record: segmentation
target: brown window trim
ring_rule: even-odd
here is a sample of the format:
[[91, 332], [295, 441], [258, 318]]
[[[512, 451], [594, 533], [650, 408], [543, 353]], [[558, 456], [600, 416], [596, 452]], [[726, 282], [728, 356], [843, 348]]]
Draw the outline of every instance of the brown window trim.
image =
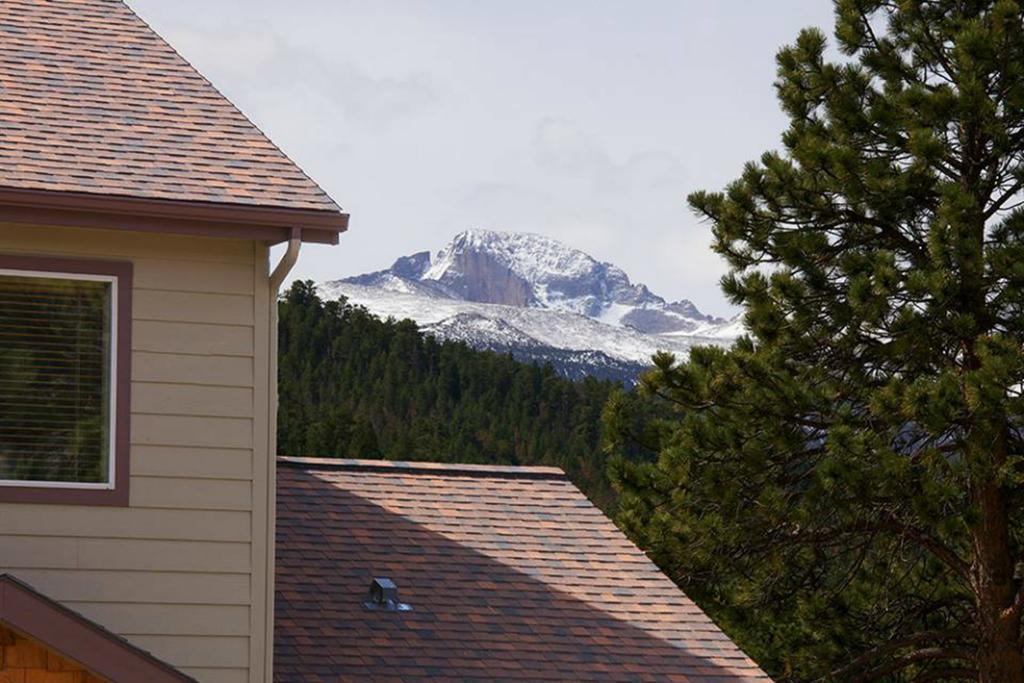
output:
[[116, 355], [117, 375], [114, 379], [116, 388], [114, 447], [114, 487], [109, 489], [89, 489], [54, 487], [43, 484], [0, 486], [0, 502], [84, 505], [128, 506], [129, 501], [130, 457], [130, 422], [132, 287], [133, 264], [128, 262], [0, 254], [0, 269], [71, 273], [75, 274], [112, 276], [117, 278], [117, 338]]

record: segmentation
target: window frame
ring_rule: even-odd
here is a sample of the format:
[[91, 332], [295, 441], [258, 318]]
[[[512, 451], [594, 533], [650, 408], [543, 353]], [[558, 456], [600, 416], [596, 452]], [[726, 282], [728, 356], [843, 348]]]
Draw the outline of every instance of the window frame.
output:
[[108, 481], [103, 483], [0, 480], [0, 503], [24, 503], [127, 506], [129, 498], [130, 460], [130, 424], [132, 284], [133, 266], [131, 262], [0, 254], [0, 276], [13, 275], [111, 282], [111, 330], [109, 432]]

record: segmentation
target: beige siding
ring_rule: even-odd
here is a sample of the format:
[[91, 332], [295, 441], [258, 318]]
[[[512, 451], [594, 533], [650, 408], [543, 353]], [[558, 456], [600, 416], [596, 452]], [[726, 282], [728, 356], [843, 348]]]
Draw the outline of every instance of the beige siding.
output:
[[109, 628], [118, 632], [139, 635], [162, 635], [223, 637], [227, 636], [248, 637], [250, 622], [248, 605], [204, 605], [148, 603], [123, 604], [100, 602], [78, 602], [68, 601], [67, 606], [80, 612], [88, 611]]
[[253, 390], [247, 387], [227, 387], [138, 382], [133, 386], [132, 399], [132, 410], [137, 413], [169, 415], [190, 415], [208, 418], [244, 418], [251, 419], [253, 415]]
[[224, 669], [220, 669], [189, 667], [182, 667], [181, 670], [194, 678], [205, 683], [247, 683], [250, 679], [246, 677], [245, 672], [236, 668]]
[[247, 326], [233, 326], [157, 321], [137, 321], [134, 326], [133, 345], [138, 352], [167, 353], [183, 353], [189, 355], [238, 357], [251, 360], [254, 351], [252, 330]]
[[251, 515], [247, 512], [222, 511], [215, 513], [205, 510], [171, 510], [163, 508], [143, 508], [133, 503], [129, 509], [76, 506], [73, 515], [66, 507], [51, 505], [2, 505], [3, 513], [0, 517], [0, 536], [56, 536], [130, 538], [165, 540], [240, 541], [250, 542], [251, 533]]
[[253, 468], [252, 451], [241, 449], [185, 448], [162, 446], [148, 446], [136, 445], [132, 451], [132, 473], [137, 476], [153, 476], [188, 477], [197, 480], [205, 478], [232, 479], [251, 481]]
[[186, 355], [182, 353], [159, 353], [135, 352], [132, 357], [133, 369], [133, 380], [138, 381], [161, 382], [187, 385], [192, 384], [240, 387], [252, 387], [255, 372], [253, 358], [217, 355]]
[[133, 413], [132, 420], [133, 432], [132, 443], [140, 445], [156, 445], [186, 447], [202, 447], [251, 449], [253, 442], [253, 424], [251, 419], [198, 417], [187, 415], [169, 415]]
[[[253, 678], [268, 681], [272, 680], [273, 629], [273, 581], [274, 549], [271, 540], [274, 536], [275, 488], [274, 468], [276, 463], [276, 382], [270, 383], [271, 376], [276, 378], [276, 316], [271, 315], [269, 278], [257, 273], [254, 278], [253, 289], [256, 301], [267, 304], [255, 306], [254, 358], [263, 360], [262, 371], [255, 373], [253, 389], [254, 398], [253, 411], [254, 432], [257, 436], [254, 443], [253, 495], [260, 500], [254, 505], [252, 514], [253, 538], [251, 551], [254, 593], [251, 615], [251, 630], [254, 636], [250, 642], [249, 663]], [[266, 263], [269, 257], [268, 248], [264, 247], [256, 253], [255, 261]], [[272, 412], [275, 419], [269, 419]]]
[[205, 667], [207, 662], [220, 661], [224, 663], [224, 668], [243, 669], [248, 665], [249, 649], [249, 639], [245, 637], [212, 636], [159, 636], [137, 635], [131, 638], [135, 643], [159, 657], [166, 660], [176, 657], [179, 664], [187, 673], [189, 668]]
[[134, 263], [132, 345], [131, 503], [127, 508], [0, 504], [0, 567], [206, 683], [230, 683], [263, 680], [263, 653], [270, 642], [266, 632], [267, 581], [268, 381], [268, 304], [266, 247], [248, 241], [106, 231], [0, 225], [0, 252], [129, 260]]

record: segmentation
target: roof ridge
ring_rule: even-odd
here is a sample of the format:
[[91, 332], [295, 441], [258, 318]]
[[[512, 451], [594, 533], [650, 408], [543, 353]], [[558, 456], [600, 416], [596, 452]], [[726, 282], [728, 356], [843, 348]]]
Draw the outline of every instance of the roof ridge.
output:
[[548, 466], [495, 465], [489, 464], [448, 463], [421, 461], [406, 461], [289, 456], [277, 455], [277, 464], [298, 468], [403, 474], [416, 474], [442, 476], [461, 476], [470, 477], [568, 481], [568, 477], [560, 468]]

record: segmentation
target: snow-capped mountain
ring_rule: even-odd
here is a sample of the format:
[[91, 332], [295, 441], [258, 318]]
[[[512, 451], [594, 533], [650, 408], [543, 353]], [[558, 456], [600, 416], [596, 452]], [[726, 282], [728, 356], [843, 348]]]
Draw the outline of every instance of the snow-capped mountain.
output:
[[739, 322], [705, 315], [690, 301], [669, 302], [650, 291], [645, 285], [632, 283], [626, 273], [612, 264], [604, 263], [548, 237], [533, 234], [472, 230], [461, 233], [437, 253], [423, 252], [400, 258], [389, 269], [320, 284], [324, 297], [344, 296], [380, 315], [414, 319], [424, 330], [441, 338], [464, 341], [474, 347], [509, 352], [523, 360], [550, 362], [568, 376], [594, 375], [631, 381], [650, 361], [650, 356], [659, 349], [685, 355], [692, 345], [701, 343], [728, 344], [742, 331]]

